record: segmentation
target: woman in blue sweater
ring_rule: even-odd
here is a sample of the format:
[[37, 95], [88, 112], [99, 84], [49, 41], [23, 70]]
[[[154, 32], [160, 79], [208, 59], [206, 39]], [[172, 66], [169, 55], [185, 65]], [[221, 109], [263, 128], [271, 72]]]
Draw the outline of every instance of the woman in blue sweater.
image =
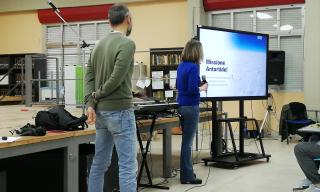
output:
[[182, 129], [182, 139], [180, 161], [180, 180], [181, 184], [201, 184], [203, 181], [195, 176], [192, 165], [191, 152], [192, 145], [195, 134], [198, 126], [199, 118], [199, 113], [200, 91], [206, 91], [209, 85], [205, 84], [200, 86], [201, 83], [199, 73], [199, 65], [203, 58], [203, 52], [201, 43], [197, 40], [193, 39], [188, 41], [183, 51], [182, 56], [182, 63], [179, 64], [177, 72], [177, 82], [178, 96], [177, 100], [179, 105], [179, 113], [181, 116], [180, 121]]

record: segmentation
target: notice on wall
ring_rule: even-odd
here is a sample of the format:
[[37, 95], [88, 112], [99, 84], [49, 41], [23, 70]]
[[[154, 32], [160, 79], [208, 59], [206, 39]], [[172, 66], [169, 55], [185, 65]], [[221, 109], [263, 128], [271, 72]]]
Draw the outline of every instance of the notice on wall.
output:
[[152, 89], [156, 90], [163, 89], [164, 89], [163, 73], [163, 71], [152, 71]]
[[172, 98], [173, 96], [173, 90], [166, 90], [165, 93], [165, 97], [168, 98]]
[[171, 89], [175, 89], [176, 88], [176, 84], [177, 72], [176, 70], [171, 70], [169, 73], [169, 79], [170, 77], [169, 85]]

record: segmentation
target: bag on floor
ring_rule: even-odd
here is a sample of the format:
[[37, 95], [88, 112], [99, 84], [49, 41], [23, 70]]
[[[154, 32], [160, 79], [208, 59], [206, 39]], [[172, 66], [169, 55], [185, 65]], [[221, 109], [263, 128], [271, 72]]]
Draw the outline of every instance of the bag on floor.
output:
[[35, 119], [35, 125], [37, 126], [41, 126], [47, 129], [48, 130], [59, 130], [68, 131], [81, 130], [89, 126], [86, 124], [87, 116], [83, 115], [79, 118], [76, 117], [72, 115], [67, 111], [63, 108], [59, 107], [55, 107], [53, 108], [52, 108], [47, 111], [39, 111], [36, 116]]

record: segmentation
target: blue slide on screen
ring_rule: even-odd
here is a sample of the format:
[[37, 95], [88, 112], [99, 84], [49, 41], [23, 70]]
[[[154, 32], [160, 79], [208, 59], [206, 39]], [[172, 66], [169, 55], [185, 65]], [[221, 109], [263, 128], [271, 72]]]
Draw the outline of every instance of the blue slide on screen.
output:
[[200, 97], [217, 98], [221, 100], [225, 98], [232, 98], [265, 97], [267, 93], [267, 83], [266, 70], [268, 43], [268, 36], [266, 35], [250, 33], [243, 33], [235, 31], [227, 31], [203, 28], [198, 28], [198, 35], [203, 47], [204, 55], [203, 61], [200, 65], [200, 76], [205, 75], [208, 82], [208, 89], [207, 93], [202, 92]]

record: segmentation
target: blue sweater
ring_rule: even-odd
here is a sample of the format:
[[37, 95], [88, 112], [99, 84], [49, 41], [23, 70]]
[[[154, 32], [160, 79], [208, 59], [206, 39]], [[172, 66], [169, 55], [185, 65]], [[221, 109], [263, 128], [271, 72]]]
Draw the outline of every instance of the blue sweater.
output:
[[197, 64], [190, 62], [183, 62], [178, 66], [177, 75], [177, 79], [176, 83], [178, 91], [178, 96], [177, 100], [179, 105], [182, 106], [188, 106], [199, 105], [200, 99], [199, 87], [201, 80], [200, 82], [199, 71], [199, 64]]

